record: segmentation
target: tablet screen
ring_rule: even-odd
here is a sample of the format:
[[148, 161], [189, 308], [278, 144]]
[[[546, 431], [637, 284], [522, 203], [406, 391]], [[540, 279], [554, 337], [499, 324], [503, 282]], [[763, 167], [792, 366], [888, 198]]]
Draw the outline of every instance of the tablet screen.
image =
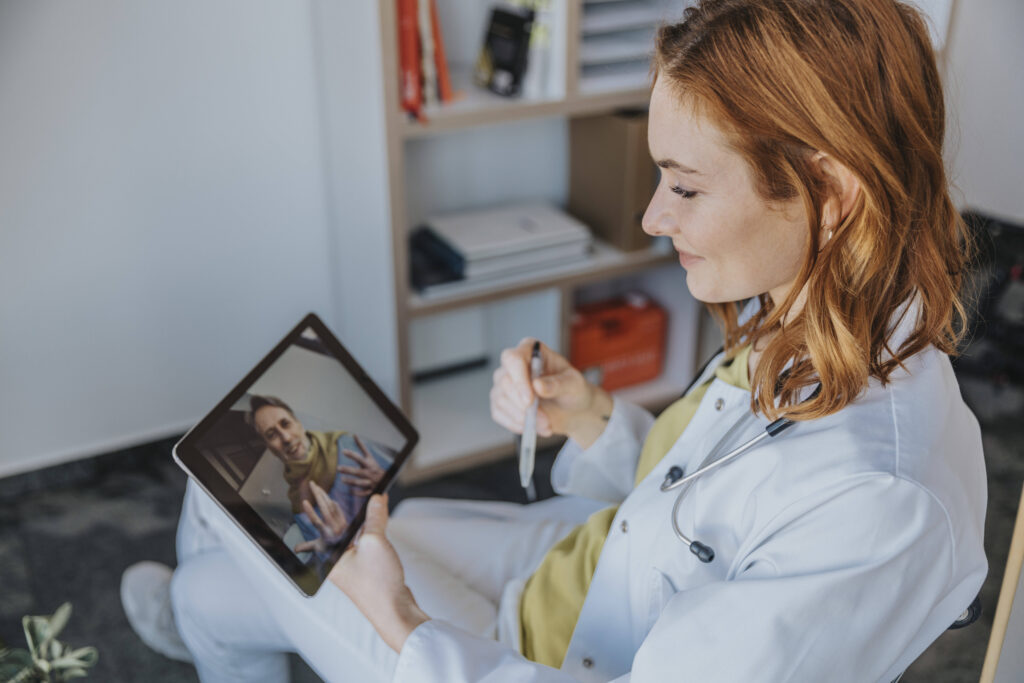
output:
[[361, 525], [369, 496], [386, 488], [416, 441], [415, 430], [314, 314], [310, 314], [174, 448], [178, 461], [286, 575], [306, 594], [313, 594]]

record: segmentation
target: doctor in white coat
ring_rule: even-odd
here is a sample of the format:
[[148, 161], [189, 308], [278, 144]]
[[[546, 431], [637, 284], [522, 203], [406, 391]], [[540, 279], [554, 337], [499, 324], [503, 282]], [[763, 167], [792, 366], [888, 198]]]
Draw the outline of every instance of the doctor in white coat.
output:
[[[330, 575], [397, 655], [381, 671], [397, 681], [451, 683], [463, 681], [889, 681], [897, 677], [973, 600], [987, 571], [982, 545], [986, 491], [979, 428], [961, 399], [948, 357], [959, 342], [963, 310], [958, 291], [967, 257], [965, 229], [949, 198], [942, 160], [944, 121], [942, 91], [925, 24], [915, 10], [893, 0], [706, 0], [657, 34], [648, 144], [662, 176], [642, 222], [646, 232], [671, 238], [692, 294], [709, 305], [724, 327], [726, 347], [694, 385], [703, 393], [676, 438], [660, 449], [649, 444], [659, 427], [652, 416], [588, 384], [564, 359], [545, 347], [545, 377], [531, 383], [527, 376], [529, 340], [504, 354], [490, 399], [495, 420], [516, 432], [534, 395], [540, 397], [539, 431], [570, 437], [553, 468], [557, 492], [615, 504], [584, 597], [559, 665], [543, 665], [521, 654], [546, 620], [521, 610], [526, 590], [513, 576], [499, 606], [507, 637], [496, 640], [431, 617], [407, 585], [400, 555], [387, 538], [387, 510], [379, 496], [372, 501], [364, 534]], [[794, 426], [676, 490], [662, 491], [662, 484], [692, 473], [757, 434], [779, 416], [795, 420]], [[746, 389], [718, 372], [738, 357], [745, 360]], [[706, 563], [686, 547], [693, 539], [714, 550]], [[511, 537], [528, 554], [538, 552], [527, 540]]]

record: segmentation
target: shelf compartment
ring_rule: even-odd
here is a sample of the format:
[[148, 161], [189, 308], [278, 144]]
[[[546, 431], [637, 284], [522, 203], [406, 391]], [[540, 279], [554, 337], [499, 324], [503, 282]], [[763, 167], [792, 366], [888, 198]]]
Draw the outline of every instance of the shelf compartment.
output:
[[545, 269], [532, 270], [521, 274], [474, 283], [464, 282], [451, 284], [436, 293], [411, 294], [408, 305], [408, 313], [414, 316], [431, 314], [455, 307], [470, 305], [551, 287], [575, 285], [603, 279], [621, 276], [644, 270], [656, 265], [670, 263], [676, 260], [676, 253], [662, 245], [656, 245], [648, 249], [631, 252], [624, 252], [596, 239], [594, 249], [588, 259]]
[[412, 409], [413, 421], [420, 433], [420, 441], [416, 447], [411, 463], [417, 470], [434, 469], [445, 464], [465, 459], [467, 456], [491, 451], [512, 450], [513, 435], [491, 419], [488, 400], [494, 368], [489, 366], [461, 372], [445, 377], [414, 384], [412, 392]]

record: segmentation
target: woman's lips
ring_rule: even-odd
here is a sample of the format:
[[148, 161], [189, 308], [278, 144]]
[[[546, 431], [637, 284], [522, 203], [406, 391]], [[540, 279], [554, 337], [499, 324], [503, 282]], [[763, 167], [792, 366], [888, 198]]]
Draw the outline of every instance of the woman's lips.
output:
[[703, 258], [683, 251], [679, 251], [679, 260], [682, 267], [688, 268], [703, 260]]

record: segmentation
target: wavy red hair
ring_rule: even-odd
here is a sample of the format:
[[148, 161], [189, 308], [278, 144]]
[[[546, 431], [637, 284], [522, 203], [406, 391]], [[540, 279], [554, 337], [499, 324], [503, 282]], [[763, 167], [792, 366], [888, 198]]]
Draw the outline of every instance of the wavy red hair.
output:
[[[753, 408], [773, 419], [782, 414], [796, 420], [817, 418], [840, 410], [864, 390], [870, 376], [885, 383], [902, 362], [931, 345], [953, 355], [963, 334], [965, 313], [960, 291], [970, 247], [966, 228], [949, 195], [942, 153], [945, 111], [940, 77], [926, 24], [916, 9], [892, 0], [708, 0], [686, 10], [682, 22], [659, 28], [652, 70], [718, 125], [753, 170], [759, 192], [768, 202], [801, 199], [808, 217], [807, 252], [799, 277], [786, 301], [774, 303], [762, 294], [760, 311], [744, 324], [737, 323], [740, 302], [707, 305], [723, 328], [728, 353], [760, 340], [766, 344], [751, 383]], [[820, 150], [850, 169], [861, 187], [852, 209], [835, 225], [824, 226], [823, 205], [837, 191], [811, 159]], [[897, 349], [891, 348], [894, 318], [912, 298], [920, 304], [912, 332]], [[804, 390], [820, 381], [823, 387], [816, 399], [799, 403]], [[800, 290], [807, 292], [801, 309], [789, 316]], [[823, 227], [834, 233], [822, 244]]]

